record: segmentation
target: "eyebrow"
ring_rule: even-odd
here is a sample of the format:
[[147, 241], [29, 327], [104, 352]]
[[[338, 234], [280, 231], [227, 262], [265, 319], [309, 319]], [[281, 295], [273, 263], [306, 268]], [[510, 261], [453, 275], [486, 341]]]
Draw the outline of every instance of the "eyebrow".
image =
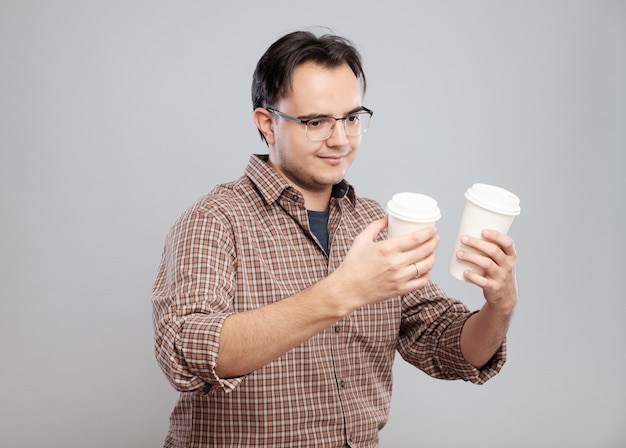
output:
[[[325, 117], [334, 118], [336, 118], [329, 114], [315, 113], [317, 114], [312, 114], [297, 116], [298, 119], [304, 120], [308, 120], [317, 118], [321, 118]], [[353, 114], [362, 110], [363, 110], [363, 106], [361, 105], [347, 112], [343, 117]]]

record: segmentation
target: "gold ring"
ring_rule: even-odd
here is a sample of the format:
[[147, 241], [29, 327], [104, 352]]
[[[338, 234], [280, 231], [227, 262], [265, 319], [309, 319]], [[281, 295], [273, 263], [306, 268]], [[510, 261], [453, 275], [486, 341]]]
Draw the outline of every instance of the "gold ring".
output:
[[415, 264], [414, 262], [415, 271], [416, 269], [416, 274], [414, 278], [418, 278], [420, 275], [419, 269], [418, 266], [418, 262], [416, 262]]

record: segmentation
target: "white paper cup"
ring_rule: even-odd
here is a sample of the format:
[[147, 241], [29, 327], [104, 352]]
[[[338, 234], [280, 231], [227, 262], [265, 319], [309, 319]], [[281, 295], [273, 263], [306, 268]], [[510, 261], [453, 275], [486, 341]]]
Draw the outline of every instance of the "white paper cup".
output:
[[476, 252], [460, 242], [461, 235], [467, 235], [480, 238], [483, 230], [487, 228], [496, 230], [502, 233], [507, 233], [515, 216], [520, 213], [519, 198], [512, 193], [502, 188], [490, 185], [476, 183], [465, 192], [466, 201], [449, 268], [450, 274], [460, 280], [465, 280], [463, 272], [469, 269], [483, 276], [484, 270], [472, 264], [458, 260], [455, 253], [459, 250], [471, 252]]
[[418, 193], [404, 192], [394, 194], [387, 204], [388, 222], [388, 231], [389, 237], [397, 237], [420, 229], [433, 224], [441, 217], [440, 211], [435, 200], [428, 196]]

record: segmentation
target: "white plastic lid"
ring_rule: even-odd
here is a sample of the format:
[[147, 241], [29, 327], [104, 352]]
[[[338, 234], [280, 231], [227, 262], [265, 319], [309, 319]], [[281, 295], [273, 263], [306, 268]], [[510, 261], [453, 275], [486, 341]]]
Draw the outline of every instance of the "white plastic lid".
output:
[[434, 222], [441, 218], [440, 211], [435, 200], [428, 196], [419, 193], [405, 192], [393, 194], [391, 199], [387, 204], [387, 212], [403, 220], [415, 222]]
[[465, 193], [466, 198], [481, 207], [494, 212], [506, 215], [519, 215], [521, 210], [519, 204], [520, 200], [517, 196], [509, 191], [499, 187], [480, 183], [475, 183]]

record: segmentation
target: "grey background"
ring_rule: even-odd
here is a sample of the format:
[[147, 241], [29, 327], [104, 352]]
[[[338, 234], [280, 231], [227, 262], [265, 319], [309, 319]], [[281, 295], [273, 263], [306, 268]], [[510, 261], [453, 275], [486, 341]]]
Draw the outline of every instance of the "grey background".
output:
[[3, 290], [0, 305], [0, 445], [4, 447], [160, 447], [176, 397], [153, 359], [150, 294], [166, 232], [185, 207], [216, 184], [240, 176], [251, 152], [266, 152], [252, 123], [249, 87], [254, 65], [267, 46], [283, 33], [320, 24], [352, 39], [362, 51], [370, 87], [364, 104], [376, 111], [372, 127], [348, 176], [360, 194], [384, 201], [396, 191], [420, 191], [438, 199], [442, 214], [435, 280], [448, 292], [478, 309], [483, 301], [480, 291], [446, 274], [466, 187], [477, 181], [508, 187], [521, 198], [522, 213], [510, 228], [517, 245], [520, 299], [509, 340], [509, 359], [501, 374], [483, 386], [433, 380], [399, 360], [395, 367], [395, 391], [389, 423], [381, 434], [382, 447], [626, 447], [624, 256], [626, 249], [623, 220], [626, 131], [626, 1], [409, 1], [359, 2], [71, 1], [0, 1], [0, 284]]

